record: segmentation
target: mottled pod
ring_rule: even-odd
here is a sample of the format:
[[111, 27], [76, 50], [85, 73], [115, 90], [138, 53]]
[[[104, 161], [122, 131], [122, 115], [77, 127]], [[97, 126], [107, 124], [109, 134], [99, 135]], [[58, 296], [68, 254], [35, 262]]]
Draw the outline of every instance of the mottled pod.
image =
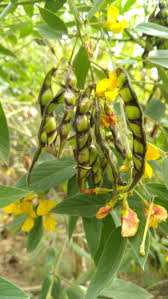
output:
[[91, 142], [90, 127], [90, 113], [89, 113], [91, 105], [90, 92], [91, 94], [91, 87], [87, 87], [84, 91], [80, 96], [78, 102], [75, 117], [74, 123], [74, 127], [76, 134], [76, 144], [75, 157], [77, 164], [77, 181], [81, 191], [85, 189], [85, 185], [86, 177], [87, 177], [89, 173], [90, 161], [90, 154], [89, 147]]
[[119, 93], [123, 100], [125, 104], [125, 107], [128, 120], [133, 136], [133, 155], [134, 171], [134, 175], [132, 183], [128, 190], [130, 190], [136, 185], [141, 178], [144, 172], [145, 164], [145, 156], [147, 148], [146, 141], [146, 137], [143, 126], [143, 114], [139, 104], [138, 101], [137, 97], [134, 91], [131, 86], [129, 78], [126, 72], [126, 71], [119, 67], [119, 68], [116, 69], [116, 73], [118, 78], [118, 81]]
[[60, 144], [58, 152], [57, 158], [59, 158], [61, 154], [67, 139], [69, 134], [70, 128], [70, 123], [71, 119], [74, 109], [76, 101], [76, 97], [73, 91], [68, 87], [67, 87], [64, 94], [64, 101], [65, 105], [64, 114], [62, 118], [61, 122], [59, 126], [58, 133], [60, 137]]
[[98, 156], [97, 151], [94, 145], [91, 145], [89, 150], [90, 152], [90, 161], [91, 173], [92, 181], [94, 185], [94, 188], [98, 187], [102, 187], [101, 186], [103, 182], [102, 169], [100, 163], [99, 157]]
[[51, 81], [54, 74], [56, 70], [56, 68], [52, 68], [46, 75], [44, 80], [39, 94], [38, 101], [40, 105], [41, 115], [43, 115], [45, 105], [53, 98], [53, 93], [51, 85]]

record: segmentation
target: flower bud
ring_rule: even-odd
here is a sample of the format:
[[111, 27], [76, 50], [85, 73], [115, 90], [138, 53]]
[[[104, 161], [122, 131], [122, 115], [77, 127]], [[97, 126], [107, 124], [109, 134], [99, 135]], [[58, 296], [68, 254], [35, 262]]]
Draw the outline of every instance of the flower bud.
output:
[[121, 228], [122, 226], [121, 233], [122, 237], [131, 237], [135, 235], [138, 229], [139, 224], [139, 220], [136, 213], [131, 209], [129, 207], [127, 211], [122, 211], [121, 220]]
[[109, 204], [106, 204], [106, 205], [100, 208], [97, 213], [96, 216], [97, 219], [101, 219], [106, 217], [110, 212], [112, 208], [113, 207]]

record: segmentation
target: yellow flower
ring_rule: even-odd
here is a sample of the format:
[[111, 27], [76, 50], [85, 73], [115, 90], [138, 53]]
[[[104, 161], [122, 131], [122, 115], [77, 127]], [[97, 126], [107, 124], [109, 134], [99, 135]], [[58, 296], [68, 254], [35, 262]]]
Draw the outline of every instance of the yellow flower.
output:
[[30, 230], [30, 228], [31, 230], [34, 225], [34, 219], [30, 217], [27, 217], [24, 222], [21, 228], [21, 230], [26, 232]]
[[19, 215], [23, 213], [21, 208], [21, 204], [20, 200], [18, 201], [13, 203], [9, 205], [2, 209], [8, 214], [17, 215]]
[[127, 22], [124, 20], [120, 21], [122, 22], [117, 22], [118, 14], [119, 16], [119, 11], [116, 7], [110, 6], [107, 9], [107, 21], [106, 23], [102, 23], [102, 25], [106, 30], [111, 31], [114, 33], [119, 33], [123, 31], [126, 27], [127, 26]]
[[[149, 227], [152, 227], [157, 228], [159, 222], [166, 221], [167, 217], [168, 217], [167, 212], [165, 208], [159, 205], [155, 205], [155, 203], [152, 207], [152, 209], [149, 222]], [[146, 218], [148, 217], [149, 207], [148, 208], [144, 208], [144, 211]]]
[[118, 91], [117, 87], [118, 83], [117, 78], [115, 71], [113, 71], [109, 73], [109, 78], [105, 78], [98, 82], [97, 86], [96, 87], [96, 92], [97, 96], [104, 97], [108, 100], [110, 101], [114, 100], [117, 95], [118, 95]]
[[97, 219], [101, 219], [106, 217], [110, 212], [112, 208], [111, 204], [106, 204], [106, 205], [100, 208], [97, 213], [96, 216]]
[[125, 211], [123, 212], [122, 210], [121, 221], [121, 233], [122, 237], [131, 237], [135, 235], [138, 229], [139, 224], [139, 220], [137, 215], [133, 210], [129, 208], [125, 213]]
[[52, 216], [51, 218], [51, 213], [48, 212], [52, 209], [52, 208], [56, 206], [57, 203], [55, 201], [51, 200], [45, 200], [41, 201], [37, 209], [37, 215], [40, 216], [44, 216], [43, 225], [44, 229], [47, 231], [53, 231], [55, 228], [55, 220]]
[[157, 148], [151, 144], [149, 143], [147, 143], [147, 151], [145, 159], [146, 160], [145, 165], [145, 171], [143, 177], [146, 178], [151, 178], [152, 176], [152, 168], [147, 161], [150, 160], [158, 160], [156, 159], [160, 158], [160, 154]]

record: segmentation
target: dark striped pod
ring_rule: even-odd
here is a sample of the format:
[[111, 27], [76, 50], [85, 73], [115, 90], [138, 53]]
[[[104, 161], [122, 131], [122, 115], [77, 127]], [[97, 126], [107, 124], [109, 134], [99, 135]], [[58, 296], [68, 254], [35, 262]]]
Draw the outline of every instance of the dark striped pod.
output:
[[90, 161], [90, 154], [89, 147], [91, 142], [90, 127], [90, 113], [89, 113], [91, 105], [91, 100], [90, 98], [91, 88], [89, 87], [85, 89], [85, 90], [80, 96], [79, 98], [75, 116], [74, 124], [74, 128], [76, 133], [76, 144], [75, 157], [77, 164], [77, 181], [81, 191], [85, 189], [85, 185], [86, 177], [87, 177], [89, 173]]
[[69, 134], [70, 129], [70, 125], [71, 117], [73, 113], [76, 101], [76, 98], [74, 93], [68, 86], [64, 94], [64, 101], [65, 105], [64, 114], [62, 118], [61, 122], [59, 126], [58, 133], [60, 137], [60, 144], [58, 152], [57, 158], [59, 158], [61, 154], [67, 139]]
[[54, 72], [55, 74], [56, 68], [52, 68], [46, 75], [44, 80], [39, 94], [38, 101], [40, 105], [41, 115], [43, 115], [44, 109], [44, 108], [53, 97], [53, 92], [51, 86], [51, 82]]
[[109, 165], [110, 164], [112, 175], [113, 188], [116, 189], [117, 185], [118, 184], [124, 185], [121, 178], [117, 171], [115, 164], [115, 161], [113, 153], [108, 147], [106, 144], [106, 143], [101, 134], [100, 121], [100, 109], [98, 100], [96, 98], [95, 107], [95, 119], [94, 124], [95, 122], [95, 133], [96, 141], [108, 161]]
[[49, 144], [50, 145], [54, 144], [56, 136], [56, 129], [57, 131], [56, 125], [56, 121], [54, 117], [53, 116], [53, 112], [56, 106], [60, 101], [64, 92], [64, 90], [60, 90], [57, 95], [46, 104], [43, 111], [43, 114], [40, 127], [38, 134], [38, 144], [39, 144], [35, 153], [30, 167], [27, 174], [27, 184], [29, 187], [30, 181], [30, 177], [33, 169], [41, 154]]
[[102, 169], [100, 163], [99, 157], [98, 156], [97, 151], [94, 145], [91, 145], [89, 150], [90, 152], [90, 159], [91, 175], [92, 181], [94, 185], [94, 188], [98, 187], [102, 187], [101, 186], [103, 182]]
[[102, 178], [104, 174], [108, 165], [108, 161], [106, 157], [102, 151], [101, 167], [102, 176]]
[[[122, 143], [120, 135], [117, 124], [112, 125], [111, 123], [109, 127], [113, 137], [113, 142], [115, 147], [118, 152], [122, 157], [124, 159], [126, 159], [127, 155], [126, 149], [123, 143]], [[106, 114], [110, 114], [111, 110], [110, 106], [106, 103], [104, 106], [104, 111], [105, 109]]]
[[126, 72], [126, 71], [119, 67], [119, 68], [116, 69], [116, 73], [118, 78], [118, 81], [119, 93], [123, 100], [125, 104], [125, 107], [128, 120], [133, 136], [133, 153], [134, 171], [134, 175], [132, 183], [128, 190], [130, 190], [136, 185], [141, 178], [144, 172], [145, 164], [145, 156], [147, 148], [146, 141], [146, 136], [143, 127], [143, 114], [139, 104], [138, 101], [137, 97], [130, 84], [129, 78]]

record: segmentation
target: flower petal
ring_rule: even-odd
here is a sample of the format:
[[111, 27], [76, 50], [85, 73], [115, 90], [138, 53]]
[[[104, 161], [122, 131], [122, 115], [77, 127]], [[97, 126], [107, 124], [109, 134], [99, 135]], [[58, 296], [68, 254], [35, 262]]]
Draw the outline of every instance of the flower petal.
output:
[[23, 201], [21, 204], [22, 213], [28, 215], [30, 217], [35, 218], [36, 216], [35, 211], [33, 209], [32, 202], [30, 201]]
[[7, 206], [4, 208], [3, 209], [7, 214], [18, 215], [23, 214], [23, 212], [21, 208], [21, 204], [20, 200], [16, 202], [11, 204], [8, 206]]
[[106, 28], [108, 31], [112, 31], [114, 33], [119, 33], [123, 31], [126, 27], [127, 26], [127, 22], [124, 20], [120, 21], [122, 22], [116, 22], [112, 23], [112, 22], [106, 24]]
[[46, 231], [54, 231], [55, 227], [55, 219], [48, 214], [49, 215], [46, 215], [43, 221], [43, 226]]
[[108, 205], [108, 204], [104, 206], [99, 209], [96, 215], [96, 218], [99, 219], [105, 218], [110, 212], [111, 208], [112, 209], [111, 205]]
[[27, 217], [24, 222], [21, 228], [21, 231], [25, 231], [25, 232], [30, 230], [34, 225], [34, 219], [30, 217]]
[[143, 176], [145, 178], [151, 178], [152, 176], [152, 168], [146, 160], [145, 165], [145, 170]]
[[[159, 222], [166, 221], [166, 220], [168, 216], [167, 212], [165, 208], [159, 205], [153, 205], [152, 208], [152, 210], [149, 223], [149, 227], [151, 227], [151, 226], [155, 228], [157, 228]], [[148, 215], [149, 209], [144, 209], [144, 212], [147, 219]]]
[[38, 206], [37, 211], [37, 215], [42, 216], [47, 215], [50, 210], [54, 207], [55, 207], [57, 203], [55, 201], [51, 200], [43, 200], [43, 202], [42, 200]]
[[114, 100], [118, 95], [118, 90], [116, 89], [114, 90], [106, 91], [104, 94], [106, 98], [106, 100], [113, 102]]
[[160, 158], [160, 154], [158, 149], [153, 145], [149, 143], [147, 143], [147, 147], [146, 160], [155, 160], [159, 158]]
[[104, 96], [104, 92], [111, 88], [111, 80], [107, 79], [109, 78], [105, 78], [100, 81], [98, 83], [96, 87], [96, 94], [99, 96]]
[[131, 237], [135, 235], [138, 229], [139, 224], [139, 220], [136, 213], [131, 209], [129, 208], [126, 215], [125, 214], [121, 216], [121, 227], [122, 227], [121, 231], [121, 235], [124, 237]]
[[112, 6], [108, 6], [107, 9], [107, 23], [116, 22], [119, 14], [119, 11], [116, 7]]

